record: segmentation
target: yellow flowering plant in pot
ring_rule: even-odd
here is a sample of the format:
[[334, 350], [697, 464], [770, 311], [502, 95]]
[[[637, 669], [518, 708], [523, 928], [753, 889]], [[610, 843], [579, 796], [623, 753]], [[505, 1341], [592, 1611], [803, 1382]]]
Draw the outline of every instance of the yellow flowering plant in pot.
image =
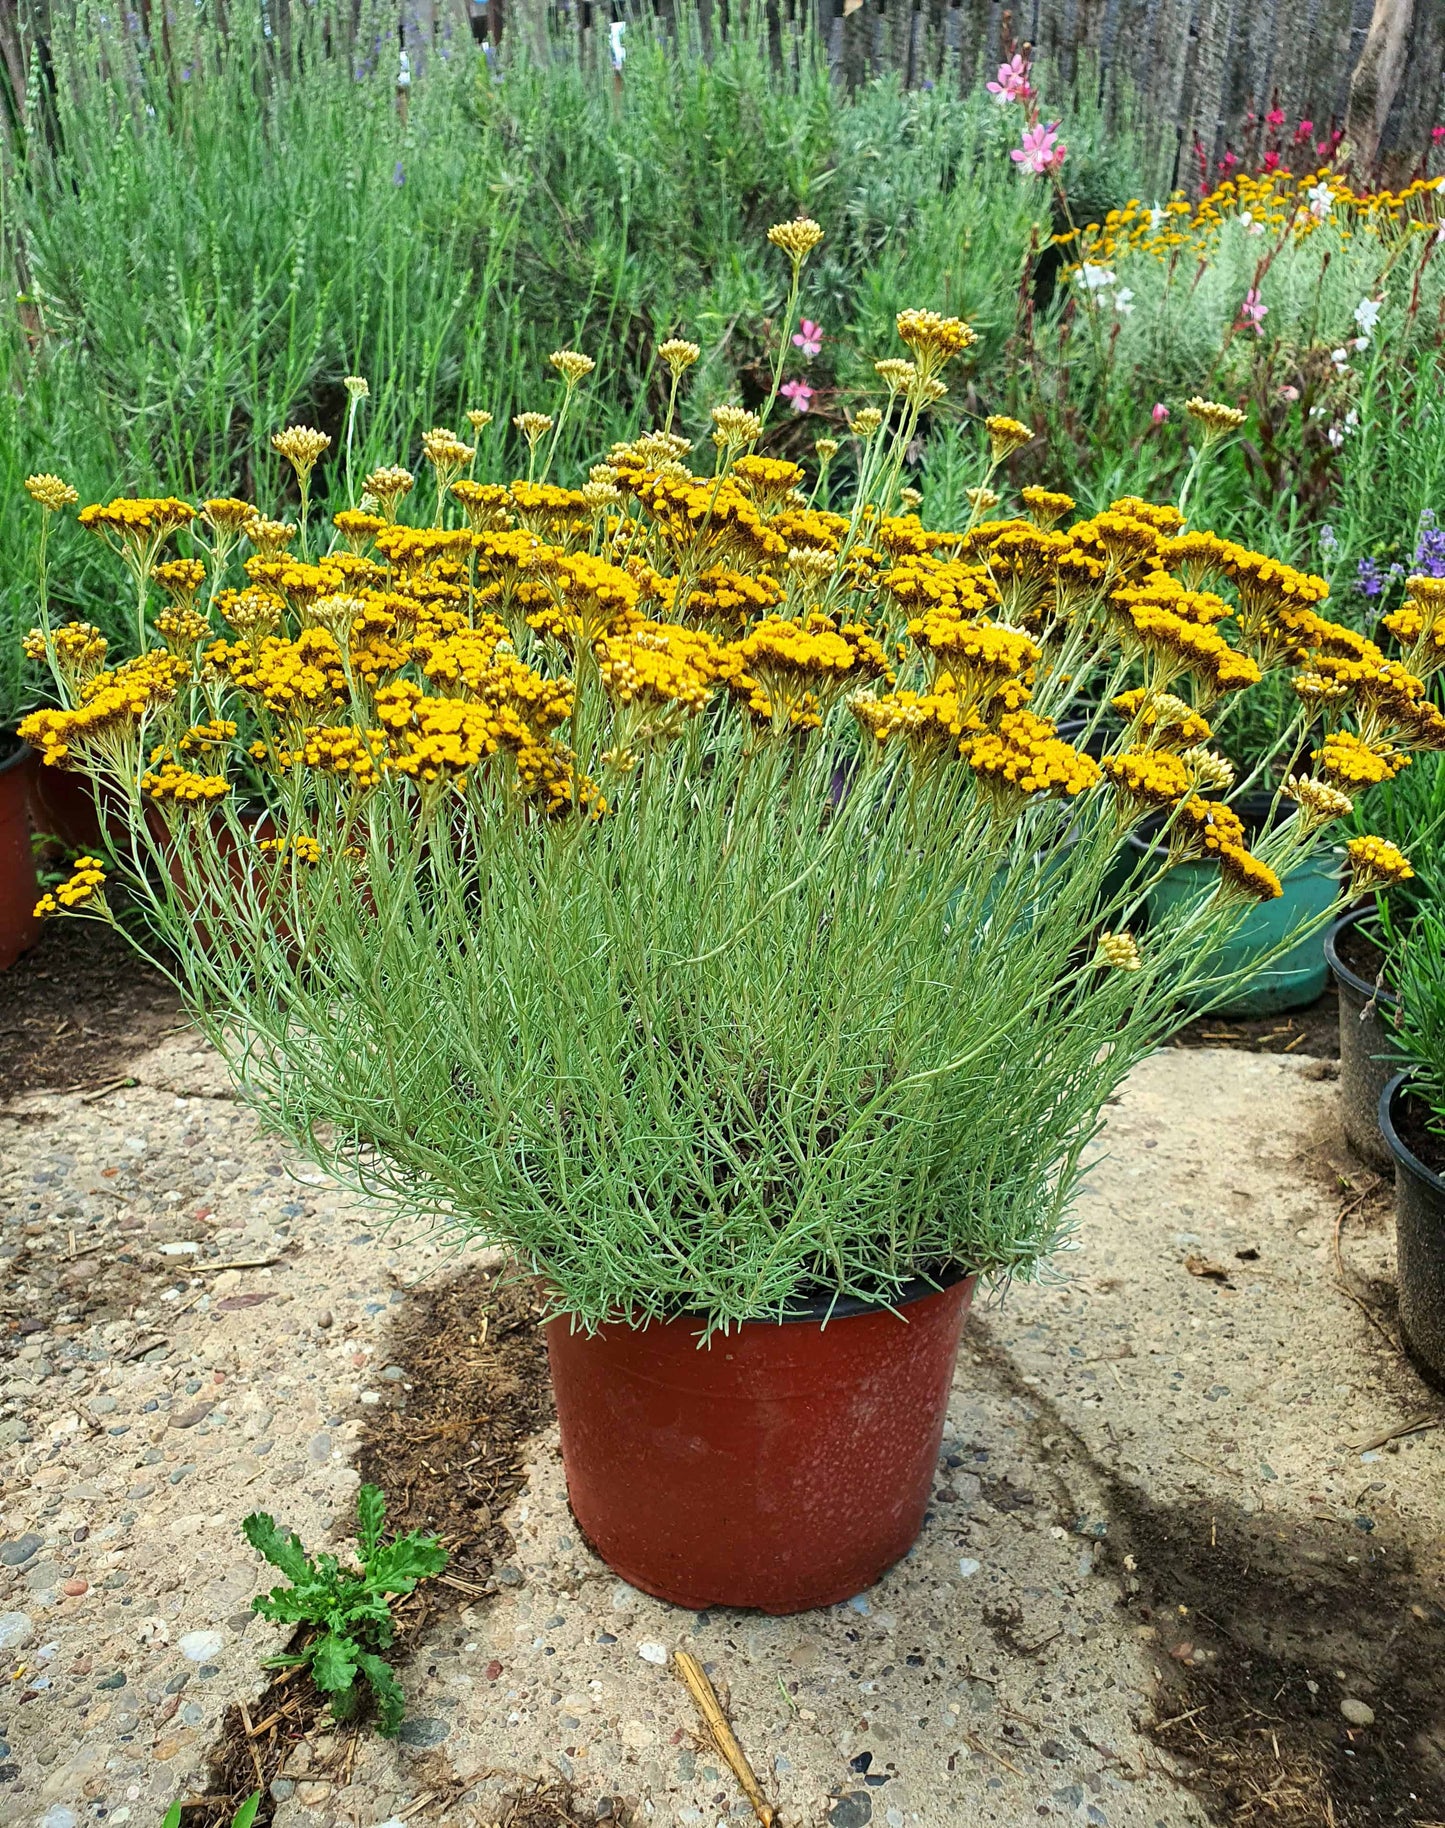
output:
[[[1068, 497], [1026, 489], [1019, 514], [990, 517], [1001, 465], [1029, 428], [996, 418], [968, 525], [927, 529], [902, 499], [904, 453], [972, 335], [961, 321], [911, 309], [897, 318], [903, 354], [880, 360], [880, 400], [853, 417], [848, 512], [820, 510], [801, 466], [758, 451], [762, 416], [721, 405], [702, 451], [668, 427], [609, 450], [580, 489], [549, 481], [554, 438], [592, 363], [560, 350], [555, 410], [519, 416], [529, 477], [477, 481], [465, 440], [440, 429], [426, 440], [433, 488], [401, 466], [375, 471], [323, 541], [241, 503], [198, 507], [194, 557], [167, 561], [141, 654], [111, 669], [90, 630], [43, 625], [31, 639], [53, 668], [60, 704], [32, 715], [25, 733], [52, 760], [89, 772], [125, 808], [124, 835], [59, 902], [108, 919], [106, 871], [138, 902], [197, 1018], [265, 1119], [376, 1198], [466, 1238], [502, 1242], [552, 1290], [549, 1336], [573, 1504], [585, 1533], [627, 1578], [674, 1599], [791, 1609], [856, 1592], [908, 1547], [921, 1522], [959, 1330], [974, 1280], [1030, 1275], [1056, 1247], [1105, 1100], [1191, 1006], [1229, 990], [1213, 961], [1235, 926], [1327, 837], [1354, 789], [1445, 737], [1416, 680], [1322, 615], [1323, 584], [1187, 526], [1178, 508], [1129, 500], [1073, 521]], [[1234, 696], [1277, 667], [1293, 671], [1318, 765], [1283, 788], [1285, 815], [1248, 849], [1215, 740]], [[1203, 857], [1216, 866], [1207, 892], [1139, 930], [1150, 883], [1175, 860]], [[1357, 880], [1375, 885], [1409, 868], [1397, 852], [1363, 841]], [[816, 229], [799, 222], [774, 233], [794, 267], [789, 312]], [[672, 400], [697, 347], [671, 339]], [[1139, 861], [1127, 840], [1153, 814], [1158, 845]], [[282, 436], [314, 465], [316, 441]], [[1077, 741], [1057, 732], [1084, 705]]]

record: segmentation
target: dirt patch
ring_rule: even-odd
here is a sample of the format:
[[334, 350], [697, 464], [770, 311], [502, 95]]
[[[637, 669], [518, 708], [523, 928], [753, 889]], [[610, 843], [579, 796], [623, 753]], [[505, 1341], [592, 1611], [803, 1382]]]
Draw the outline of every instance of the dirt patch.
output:
[[[527, 1446], [553, 1415], [541, 1321], [544, 1309], [536, 1283], [500, 1280], [493, 1271], [466, 1271], [444, 1282], [417, 1288], [399, 1311], [382, 1361], [402, 1370], [391, 1405], [365, 1412], [369, 1423], [357, 1456], [361, 1479], [380, 1486], [387, 1497], [389, 1529], [436, 1533], [451, 1553], [447, 1572], [393, 1607], [398, 1635], [386, 1658], [401, 1671], [428, 1629], [497, 1590], [494, 1572], [513, 1550], [501, 1516], [525, 1483]], [[287, 1673], [272, 1683], [254, 1709], [230, 1708], [212, 1761], [206, 1795], [187, 1816], [187, 1828], [226, 1828], [236, 1807], [259, 1787], [264, 1795], [256, 1823], [273, 1820], [275, 1780], [328, 1782], [340, 1791], [349, 1782], [367, 1724], [337, 1730], [309, 1675]], [[500, 1828], [566, 1828], [575, 1822], [569, 1786], [549, 1782], [508, 1797]], [[463, 1794], [442, 1754], [434, 1753], [422, 1783], [439, 1808]]]
[[1217, 1014], [1207, 1015], [1188, 1024], [1174, 1038], [1172, 1045], [1179, 1047], [1229, 1048], [1247, 1052], [1293, 1054], [1328, 1059], [1339, 1058], [1338, 991], [1332, 979], [1323, 995], [1306, 1008], [1254, 1018], [1227, 1019]]
[[[1139, 1728], [1172, 1757], [1214, 1822], [1233, 1828], [1375, 1828], [1395, 1822], [1419, 1828], [1445, 1821], [1445, 1701], [1437, 1677], [1445, 1655], [1445, 1593], [1437, 1576], [1425, 1576], [1390, 1513], [1372, 1514], [1369, 1480], [1354, 1516], [1314, 1519], [1248, 1513], [1222, 1499], [1162, 1504], [1100, 1462], [1047, 1397], [1025, 1383], [981, 1323], [972, 1329], [971, 1345], [1001, 1383], [1031, 1409], [1039, 1459], [1050, 1463], [1061, 1501], [1081, 1519], [1108, 1517], [1097, 1555], [1120, 1584], [1120, 1601], [1155, 1656], [1156, 1700]], [[994, 1634], [1001, 1646], [1024, 1655], [1005, 1632]]]
[[48, 921], [36, 946], [13, 965], [0, 982], [0, 1100], [40, 1088], [87, 1089], [114, 1079], [134, 1056], [152, 1047], [182, 1022], [181, 1004], [172, 986], [142, 959], [122, 936], [94, 919], [73, 918]]

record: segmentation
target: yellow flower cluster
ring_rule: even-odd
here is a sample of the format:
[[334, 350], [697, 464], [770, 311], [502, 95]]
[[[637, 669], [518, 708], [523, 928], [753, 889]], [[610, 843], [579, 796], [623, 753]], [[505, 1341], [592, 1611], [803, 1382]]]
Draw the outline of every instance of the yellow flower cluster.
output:
[[1274, 171], [1230, 176], [1194, 204], [1178, 191], [1164, 204], [1150, 207], [1135, 199], [1083, 229], [1071, 258], [1102, 265], [1112, 264], [1128, 253], [1140, 253], [1161, 260], [1209, 258], [1225, 225], [1237, 221], [1247, 228], [1258, 226], [1272, 237], [1307, 238], [1333, 217], [1346, 235], [1364, 232], [1392, 242], [1402, 234], [1427, 233], [1438, 227], [1440, 178], [1418, 178], [1397, 191], [1356, 192], [1339, 172], [1326, 169], [1297, 174], [1281, 168]]
[[986, 791], [1006, 808], [1021, 797], [1047, 793], [1072, 798], [1100, 781], [1100, 769], [1092, 759], [1056, 736], [1054, 724], [1023, 708], [1003, 715], [996, 730], [963, 738], [960, 751]]
[[86, 855], [77, 857], [70, 876], [53, 891], [42, 896], [33, 909], [35, 918], [44, 918], [62, 911], [72, 911], [87, 904], [98, 904], [104, 909], [104, 890], [107, 874], [99, 859]]
[[[762, 416], [740, 405], [717, 406], [702, 457], [668, 425], [611, 447], [576, 489], [546, 479], [474, 480], [475, 444], [440, 426], [421, 440], [437, 489], [409, 525], [417, 477], [399, 464], [372, 469], [358, 504], [338, 511], [320, 542], [240, 501], [124, 500], [84, 509], [81, 520], [113, 542], [140, 583], [143, 657], [107, 672], [105, 642], [87, 625], [31, 633], [25, 652], [49, 664], [64, 706], [35, 713], [23, 728], [49, 760], [109, 766], [166, 810], [173, 839], [246, 779], [295, 796], [315, 834], [259, 839], [266, 857], [313, 863], [358, 822], [357, 798], [393, 785], [424, 820], [463, 793], [525, 819], [604, 816], [613, 785], [701, 752], [741, 713], [745, 748], [786, 758], [826, 721], [829, 744], [857, 742], [871, 768], [957, 775], [938, 803], [981, 796], [995, 834], [1030, 801], [1100, 791], [1101, 816], [1123, 830], [1158, 809], [1169, 857], [1217, 861], [1226, 891], [1269, 896], [1280, 886], [1221, 797], [1234, 785], [1230, 763], [1211, 751], [1210, 706], [1278, 669], [1291, 668], [1319, 768], [1287, 785], [1304, 832], [1340, 816], [1358, 787], [1394, 775], [1420, 747], [1445, 747], [1445, 722], [1424, 681], [1445, 659], [1445, 589], [1418, 578], [1386, 626], [1403, 658], [1323, 616], [1324, 581], [1185, 524], [1178, 508], [1127, 495], [1080, 519], [1069, 495], [1029, 486], [1016, 515], [1000, 508], [996, 467], [1033, 436], [1021, 421], [988, 418], [989, 460], [963, 526], [929, 527], [901, 479], [908, 429], [974, 335], [961, 319], [910, 309], [896, 325], [908, 354], [877, 365], [892, 404], [853, 415], [865, 496], [844, 513], [813, 506], [803, 465], [756, 451]], [[556, 415], [519, 413], [521, 438], [536, 454], [591, 369], [590, 358], [559, 349], [551, 362], [567, 391]], [[1060, 737], [1058, 720], [1084, 687], [1103, 683], [1113, 702], [1093, 719], [1099, 760]], [[330, 445], [324, 434], [293, 425], [272, 441], [302, 482]], [[1206, 440], [1234, 428], [1238, 409], [1200, 400], [1188, 408]], [[799, 264], [813, 248], [815, 224], [781, 224], [773, 239]], [[1125, 933], [1100, 941], [1099, 963], [1136, 970], [1138, 951]], [[678, 338], [658, 358], [676, 381], [698, 356]], [[69, 504], [58, 478], [31, 478], [42, 511]], [[159, 562], [164, 541], [193, 522], [191, 549]]]
[[142, 791], [155, 801], [179, 807], [192, 807], [212, 803], [226, 797], [231, 791], [230, 781], [224, 775], [202, 774], [183, 768], [174, 761], [162, 761], [159, 768], [142, 773], [140, 784]]
[[113, 672], [99, 672], [84, 682], [79, 691], [79, 701], [72, 709], [39, 709], [21, 721], [18, 735], [39, 750], [46, 764], [58, 764], [93, 747], [136, 738], [141, 724], [160, 707], [171, 702], [188, 671], [186, 664], [163, 652], [152, 652], [127, 662]]

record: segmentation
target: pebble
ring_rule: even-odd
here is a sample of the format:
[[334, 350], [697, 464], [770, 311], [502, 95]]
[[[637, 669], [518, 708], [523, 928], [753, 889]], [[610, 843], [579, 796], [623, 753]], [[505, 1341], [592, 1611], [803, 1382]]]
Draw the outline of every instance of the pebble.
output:
[[836, 1801], [827, 1818], [831, 1828], [863, 1828], [872, 1821], [872, 1802], [867, 1793], [860, 1791], [843, 1796]]
[[33, 1622], [30, 1615], [20, 1612], [0, 1613], [0, 1650], [22, 1647], [29, 1642], [33, 1632]]
[[668, 1652], [666, 1646], [656, 1641], [642, 1641], [638, 1646], [638, 1654], [641, 1659], [654, 1665], [665, 1666], [668, 1660]]
[[398, 1735], [399, 1743], [416, 1747], [427, 1747], [442, 1743], [450, 1734], [450, 1725], [436, 1716], [405, 1721]]
[[195, 1631], [181, 1636], [178, 1646], [181, 1653], [187, 1660], [199, 1664], [208, 1663], [220, 1654], [224, 1645], [224, 1639], [221, 1633], [214, 1631]]
[[31, 1532], [0, 1545], [0, 1566], [17, 1567], [30, 1559], [44, 1544], [44, 1536]]
[[959, 1573], [962, 1578], [971, 1578], [981, 1570], [981, 1563], [974, 1558], [964, 1557], [959, 1560]]
[[169, 1426], [176, 1429], [188, 1429], [196, 1425], [207, 1417], [215, 1405], [209, 1400], [202, 1400], [172, 1412], [169, 1419]]
[[1373, 1709], [1363, 1701], [1353, 1697], [1346, 1697], [1340, 1701], [1340, 1713], [1350, 1724], [1361, 1727], [1368, 1727], [1374, 1723], [1375, 1716]]
[[113, 1413], [118, 1408], [118, 1401], [116, 1397], [107, 1393], [99, 1395], [91, 1399], [87, 1406], [90, 1412], [97, 1417]]

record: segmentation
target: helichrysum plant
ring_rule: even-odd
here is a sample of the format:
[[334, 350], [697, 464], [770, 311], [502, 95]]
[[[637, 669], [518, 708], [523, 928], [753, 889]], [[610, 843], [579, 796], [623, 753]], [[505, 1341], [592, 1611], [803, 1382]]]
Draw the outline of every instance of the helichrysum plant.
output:
[[[192, 535], [207, 575], [157, 586], [127, 545], [117, 548], [143, 586], [144, 651], [115, 666], [92, 629], [46, 624], [29, 638], [59, 687], [24, 730], [50, 761], [87, 771], [126, 812], [127, 837], [54, 897], [58, 909], [107, 917], [114, 876], [162, 936], [193, 1009], [265, 1116], [393, 1208], [511, 1246], [580, 1324], [696, 1312], [708, 1328], [781, 1313], [805, 1291], [888, 1299], [912, 1276], [1028, 1274], [1057, 1243], [1102, 1107], [1128, 1071], [1182, 1016], [1229, 991], [1219, 946], [1320, 845], [1362, 792], [1445, 739], [1424, 678], [1445, 656], [1428, 588], [1415, 589], [1403, 660], [1325, 616], [1326, 582], [1191, 526], [1179, 507], [1126, 497], [1087, 517], [1059, 492], [1029, 488], [1009, 511], [1004, 463], [1032, 429], [998, 417], [964, 525], [925, 527], [903, 476], [910, 445], [974, 339], [966, 323], [921, 308], [898, 315], [899, 350], [880, 358], [878, 399], [855, 410], [846, 451], [830, 448], [834, 510], [823, 511], [801, 466], [763, 450], [768, 416], [722, 402], [700, 450], [668, 426], [602, 452], [581, 489], [547, 481], [552, 434], [584, 372], [559, 352], [560, 395], [517, 417], [522, 480], [484, 480], [443, 427], [428, 435], [435, 490], [399, 464], [375, 470], [314, 555], [293, 551], [296, 529], [255, 511], [226, 559]], [[1243, 779], [1222, 752], [1235, 707], [1266, 679], [1293, 691], [1295, 719]], [[1218, 866], [1198, 897], [1146, 923], [1150, 887], [1181, 860]], [[1399, 880], [1410, 867], [1393, 847], [1360, 837], [1351, 860], [1355, 889]], [[773, 235], [797, 273], [817, 242], [804, 221]], [[1238, 798], [1262, 787], [1275, 814], [1252, 840]], [[150, 505], [144, 554], [178, 516]], [[696, 345], [662, 352], [680, 385]], [[207, 502], [188, 525], [215, 527], [232, 509]]]
[[268, 1620], [311, 1628], [311, 1636], [300, 1650], [270, 1660], [268, 1667], [307, 1666], [316, 1687], [328, 1695], [333, 1715], [339, 1722], [354, 1718], [361, 1706], [364, 1682], [376, 1702], [379, 1732], [392, 1737], [404, 1721], [405, 1698], [392, 1668], [380, 1654], [395, 1638], [389, 1598], [410, 1594], [421, 1580], [437, 1575], [447, 1565], [447, 1553], [434, 1538], [411, 1532], [383, 1543], [385, 1503], [378, 1487], [362, 1486], [358, 1495], [360, 1566], [352, 1571], [343, 1570], [337, 1557], [323, 1553], [312, 1560], [295, 1533], [283, 1532], [269, 1514], [255, 1512], [241, 1525], [249, 1544], [292, 1583], [252, 1600], [253, 1610]]

